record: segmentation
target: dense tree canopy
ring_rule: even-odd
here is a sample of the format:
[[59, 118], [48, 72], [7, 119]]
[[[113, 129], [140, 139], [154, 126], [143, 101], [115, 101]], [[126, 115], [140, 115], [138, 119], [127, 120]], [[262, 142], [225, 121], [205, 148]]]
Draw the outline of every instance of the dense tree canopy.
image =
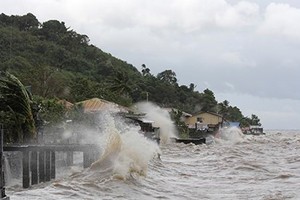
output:
[[158, 73], [157, 78], [159, 80], [163, 82], [168, 83], [172, 85], [176, 85], [177, 83], [176, 73], [171, 70], [166, 70], [160, 73]]

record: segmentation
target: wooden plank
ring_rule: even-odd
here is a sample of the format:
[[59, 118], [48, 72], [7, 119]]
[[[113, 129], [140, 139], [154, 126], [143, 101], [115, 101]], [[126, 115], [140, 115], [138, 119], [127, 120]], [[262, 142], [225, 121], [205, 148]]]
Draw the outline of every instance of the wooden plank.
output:
[[45, 151], [40, 151], [39, 154], [39, 182], [45, 182]]
[[67, 166], [72, 166], [74, 161], [73, 160], [73, 152], [67, 152], [66, 159], [67, 159], [66, 162]]
[[38, 183], [38, 166], [37, 168], [38, 160], [38, 155], [36, 151], [32, 151], [34, 152], [31, 152], [30, 164], [31, 174], [31, 184], [33, 185]]
[[83, 154], [83, 167], [86, 168], [90, 167], [89, 160], [90, 160], [90, 156], [88, 151], [84, 151]]
[[186, 139], [181, 139], [175, 138], [175, 142], [178, 143], [183, 143], [187, 144], [192, 143], [197, 145], [199, 144], [203, 144], [207, 141], [206, 140], [205, 138], [193, 139], [192, 138]]
[[22, 161], [23, 173], [23, 188], [29, 188], [30, 186], [30, 180], [29, 161], [30, 157], [29, 155], [29, 151], [23, 151]]
[[4, 164], [3, 151], [3, 141], [4, 129], [3, 124], [0, 123], [0, 130], [1, 128], [0, 133], [0, 199], [3, 200], [7, 200], [11, 199], [7, 196], [6, 197], [5, 190], [5, 183], [4, 170], [4, 166], [3, 168]]
[[55, 158], [56, 159], [55, 155], [55, 151], [51, 151], [51, 174], [50, 175], [51, 179], [55, 179], [56, 175], [56, 165], [55, 162], [56, 164], [55, 160], [56, 162]]
[[1, 195], [0, 198], [4, 197], [2, 195], [3, 192], [5, 192], [4, 187], [5, 184], [3, 183], [5, 182], [4, 173], [1, 173], [4, 171], [4, 167], [2, 166], [4, 166], [3, 151], [3, 138], [4, 130], [2, 124], [0, 124], [0, 128], [1, 130], [0, 135], [1, 133], [0, 138], [0, 163], [1, 161], [0, 166], [0, 191], [1, 189], [0, 194]]
[[48, 151], [61, 151], [65, 152], [72, 151], [77, 151], [81, 152], [86, 151], [93, 149], [97, 149], [97, 145], [93, 144], [78, 145], [76, 144], [57, 144], [55, 145], [6, 145], [3, 147], [4, 151], [43, 151], [41, 150]]
[[51, 153], [50, 151], [46, 151], [46, 165], [45, 169], [46, 167], [45, 177], [45, 181], [50, 181], [51, 179]]

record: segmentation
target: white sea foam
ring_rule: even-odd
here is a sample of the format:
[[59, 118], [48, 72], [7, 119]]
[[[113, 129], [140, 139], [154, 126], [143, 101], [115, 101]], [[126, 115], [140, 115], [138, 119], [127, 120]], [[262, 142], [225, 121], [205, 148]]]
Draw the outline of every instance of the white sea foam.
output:
[[139, 112], [144, 113], [146, 114], [145, 118], [154, 122], [152, 126], [159, 127], [160, 129], [160, 138], [162, 143], [167, 143], [171, 140], [169, 139], [174, 137], [178, 134], [177, 133], [175, 126], [172, 120], [171, 120], [169, 112], [167, 110], [163, 109], [151, 102], [142, 102], [135, 104], [134, 108], [137, 108]]
[[116, 127], [114, 119], [108, 111], [105, 115], [107, 117], [101, 118], [106, 120], [105, 124], [104, 133], [105, 143], [103, 146], [103, 152], [99, 159], [91, 166], [91, 169], [96, 170], [99, 168], [108, 167], [112, 167], [114, 175], [119, 177], [125, 179], [133, 172], [142, 175], [146, 175], [149, 161], [155, 157], [160, 151], [158, 145], [154, 142], [149, 140], [140, 133], [138, 128], [133, 126], [128, 125], [123, 122], [123, 126], [127, 126], [127, 130], [123, 128], [124, 132], [120, 132]]
[[216, 136], [216, 141], [220, 143], [229, 143], [234, 144], [239, 143], [245, 141], [244, 136], [240, 128], [236, 127], [225, 127], [220, 129]]

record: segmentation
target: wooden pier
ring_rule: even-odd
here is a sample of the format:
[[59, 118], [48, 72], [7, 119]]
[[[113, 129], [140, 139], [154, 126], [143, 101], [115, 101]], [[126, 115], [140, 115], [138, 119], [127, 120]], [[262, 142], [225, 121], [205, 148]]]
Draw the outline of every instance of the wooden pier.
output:
[[173, 141], [177, 143], [182, 143], [187, 144], [192, 143], [196, 145], [203, 144], [207, 143], [206, 142], [206, 138], [199, 138], [197, 139], [193, 138], [181, 139], [177, 138], [173, 138]]
[[23, 173], [22, 177], [23, 181], [23, 188], [28, 188], [32, 185], [37, 184], [41, 182], [46, 182], [56, 178], [56, 171], [55, 152], [71, 152], [69, 153], [77, 152], [83, 152], [83, 167], [85, 168], [89, 167], [92, 163], [98, 159], [100, 154], [99, 149], [96, 145], [86, 144], [87, 145], [65, 144], [46, 144], [44, 145], [7, 145], [3, 146], [3, 151], [17, 151], [22, 152], [22, 163]]

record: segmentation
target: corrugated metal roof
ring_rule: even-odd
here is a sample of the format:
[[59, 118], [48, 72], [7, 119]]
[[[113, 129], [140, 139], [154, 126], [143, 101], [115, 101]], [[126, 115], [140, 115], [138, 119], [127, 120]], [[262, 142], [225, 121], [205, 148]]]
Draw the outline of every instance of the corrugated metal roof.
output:
[[200, 112], [199, 112], [193, 115], [194, 116], [206, 113], [217, 116], [222, 118], [223, 116], [220, 114], [212, 112], [206, 111], [202, 111]]
[[121, 110], [120, 111], [124, 112], [128, 112], [128, 108], [124, 107], [112, 102], [107, 101], [103, 99], [96, 98], [92, 98], [84, 101], [79, 102], [76, 104], [81, 104], [83, 106], [84, 112], [97, 112], [102, 111], [111, 107], [117, 108]]

